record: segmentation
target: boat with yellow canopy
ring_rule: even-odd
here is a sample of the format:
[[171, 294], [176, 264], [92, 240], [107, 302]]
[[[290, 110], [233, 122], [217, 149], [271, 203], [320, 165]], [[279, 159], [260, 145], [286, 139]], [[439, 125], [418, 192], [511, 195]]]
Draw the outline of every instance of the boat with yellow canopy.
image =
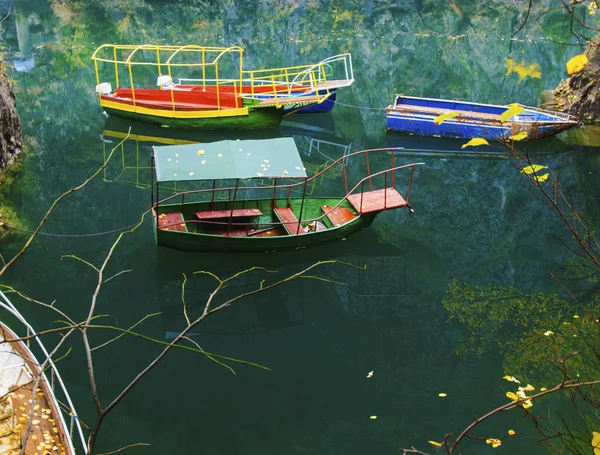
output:
[[181, 46], [159, 45], [126, 45], [104, 44], [96, 49], [92, 56], [96, 74], [96, 89], [101, 107], [110, 115], [174, 127], [213, 129], [258, 129], [278, 127], [283, 115], [309, 109], [313, 111], [330, 111], [337, 89], [351, 85], [354, 81], [351, 56], [347, 54], [334, 55], [315, 64], [270, 69], [246, 70], [243, 66], [244, 49], [238, 46], [218, 47], [191, 45]]

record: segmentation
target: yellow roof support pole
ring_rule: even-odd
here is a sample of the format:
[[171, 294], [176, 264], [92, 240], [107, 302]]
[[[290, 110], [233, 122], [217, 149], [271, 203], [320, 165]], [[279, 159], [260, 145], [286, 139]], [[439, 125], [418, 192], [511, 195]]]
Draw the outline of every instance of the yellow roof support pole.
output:
[[167, 63], [167, 67], [168, 75], [171, 81], [170, 86], [170, 90], [172, 106], [172, 110], [175, 111], [174, 93], [173, 88], [172, 78], [171, 67], [170, 63]]
[[329, 97], [330, 91], [327, 83], [326, 74], [326, 73], [324, 65], [321, 64], [320, 66], [320, 70], [322, 75], [322, 80], [325, 86], [326, 92], [326, 93]]
[[203, 48], [201, 52], [202, 56], [202, 71], [203, 87], [203, 91], [206, 91], [206, 76], [205, 57], [205, 51]]
[[[97, 62], [98, 61], [94, 60], [95, 71], [96, 75], [97, 87], [100, 83], [99, 76], [99, 72]], [[99, 101], [101, 101], [101, 97], [102, 95], [100, 90], [98, 90], [98, 95]]]
[[316, 79], [315, 76], [314, 71], [310, 71], [310, 74], [311, 86], [314, 87], [315, 95], [318, 103], [320, 99], [316, 83]]
[[[237, 81], [234, 80], [233, 83], [234, 92], [235, 104], [236, 109], [239, 108], [239, 102], [237, 90]], [[240, 88], [241, 90], [241, 87]]]
[[285, 68], [285, 77], [286, 85], [288, 88], [288, 96], [291, 96], [292, 88], [289, 82], [288, 68]]
[[116, 47], [113, 47], [113, 56], [115, 67], [115, 81], [116, 85], [115, 90], [119, 87], [118, 65], [117, 60], [117, 51]]
[[242, 85], [243, 79], [243, 60], [242, 62], [243, 56], [243, 49], [240, 49], [239, 52], [239, 65], [240, 70], [239, 74], [240, 78], [239, 82], [240, 84], [240, 89], [241, 93], [243, 93], [243, 89]]
[[136, 107], [135, 91], [132, 73], [132, 69], [131, 62], [128, 62], [128, 68], [130, 80], [130, 84], [132, 92], [132, 98], [134, 107]]
[[218, 62], [216, 62], [215, 65], [215, 73], [216, 83], [215, 81], [216, 87], [217, 105], [217, 109], [220, 110], [220, 88], [219, 83], [218, 66]]
[[157, 58], [158, 72], [158, 76], [161, 76], [162, 73], [161, 68], [160, 51], [160, 50], [158, 47], [156, 50]]
[[276, 107], [279, 107], [277, 93], [275, 81], [275, 76], [271, 76], [272, 81], [273, 93], [275, 99], [275, 103]]

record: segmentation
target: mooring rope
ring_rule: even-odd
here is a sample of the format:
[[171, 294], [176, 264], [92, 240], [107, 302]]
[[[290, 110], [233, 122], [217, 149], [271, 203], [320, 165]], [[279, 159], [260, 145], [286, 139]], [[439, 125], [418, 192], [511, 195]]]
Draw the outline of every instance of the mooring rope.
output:
[[388, 108], [386, 107], [375, 107], [361, 106], [343, 103], [336, 100], [333, 102], [342, 106], [356, 108], [362, 110], [385, 110]]
[[[127, 230], [132, 228], [138, 225], [140, 223], [136, 223], [131, 225], [124, 227], [102, 232], [83, 234], [63, 234], [43, 232], [38, 232], [38, 235], [41, 235], [51, 237], [80, 238], [91, 237], [106, 235]], [[7, 227], [21, 232], [30, 233], [34, 233], [35, 231], [14, 226], [8, 223], [4, 222], [3, 225]]]

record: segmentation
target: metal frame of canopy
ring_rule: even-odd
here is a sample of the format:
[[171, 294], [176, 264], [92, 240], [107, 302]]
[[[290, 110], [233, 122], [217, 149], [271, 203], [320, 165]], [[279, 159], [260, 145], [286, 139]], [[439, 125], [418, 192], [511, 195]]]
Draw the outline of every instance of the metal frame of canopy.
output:
[[[298, 150], [293, 138], [281, 138], [254, 140], [227, 140], [203, 144], [190, 144], [163, 146], [153, 146], [151, 167], [155, 170], [151, 174], [151, 206], [158, 208], [160, 203], [159, 192], [160, 183], [172, 182], [213, 181], [213, 189], [210, 202], [214, 202], [215, 191], [219, 190], [216, 185], [216, 180], [236, 180], [233, 191], [232, 208], [235, 203], [240, 179], [273, 179], [273, 204], [277, 199], [277, 178], [304, 179], [302, 198], [304, 204], [308, 178]], [[186, 192], [182, 192], [182, 205]], [[156, 187], [156, 200], [154, 196], [154, 187]], [[158, 218], [155, 227], [158, 229]]]

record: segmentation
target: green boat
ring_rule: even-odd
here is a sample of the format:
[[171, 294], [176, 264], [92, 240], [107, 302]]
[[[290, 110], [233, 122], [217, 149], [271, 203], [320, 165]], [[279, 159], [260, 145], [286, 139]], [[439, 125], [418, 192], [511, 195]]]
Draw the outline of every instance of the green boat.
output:
[[[308, 177], [293, 138], [274, 138], [276, 139], [224, 141], [202, 144], [188, 144], [153, 147], [152, 162], [152, 211], [157, 244], [184, 251], [269, 251], [309, 247], [341, 239], [370, 225], [377, 214], [385, 210], [410, 208], [410, 197], [414, 168], [422, 163], [398, 164], [396, 150], [391, 148], [358, 151], [343, 156], [318, 173]], [[314, 195], [316, 189], [331, 178], [340, 181], [340, 189], [335, 196], [319, 197]], [[405, 197], [395, 187], [400, 174], [404, 176]], [[359, 168], [365, 168], [364, 175], [355, 176]], [[160, 199], [165, 190], [169, 195]]]

